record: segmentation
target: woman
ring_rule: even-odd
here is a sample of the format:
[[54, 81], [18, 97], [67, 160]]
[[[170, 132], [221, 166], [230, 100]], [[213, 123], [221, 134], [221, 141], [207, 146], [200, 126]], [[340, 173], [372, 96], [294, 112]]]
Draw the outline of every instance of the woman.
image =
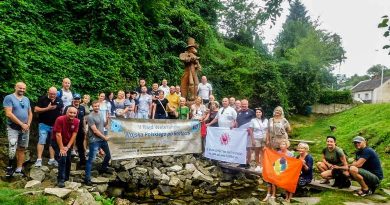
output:
[[115, 117], [115, 111], [116, 109], [114, 101], [114, 93], [112, 92], [108, 92], [107, 95], [108, 96], [106, 100], [110, 103], [111, 107], [110, 111], [110, 115], [111, 117]]
[[88, 145], [87, 147], [88, 141], [88, 132], [87, 119], [87, 115], [91, 112], [89, 103], [90, 101], [90, 95], [83, 95], [82, 103], [80, 105], [85, 107], [85, 111], [84, 124], [85, 131], [84, 129], [85, 136], [84, 134], [84, 141], [83, 146], [84, 144], [84, 151], [85, 149], [87, 154], [88, 150]]
[[153, 100], [153, 104], [152, 119], [167, 119], [168, 115], [167, 111], [166, 113], [166, 109], [168, 102], [168, 101], [164, 96], [164, 91], [160, 90], [159, 93], [158, 98], [155, 100]]
[[257, 166], [254, 170], [260, 172], [262, 167], [261, 162], [261, 156], [263, 155], [262, 151], [265, 144], [265, 141], [266, 133], [268, 129], [268, 121], [263, 114], [264, 113], [262, 109], [262, 108], [255, 108], [256, 118], [252, 119], [250, 123], [250, 127], [249, 132], [251, 141], [250, 142], [255, 152], [255, 159]]
[[280, 142], [284, 139], [288, 140], [288, 134], [291, 130], [289, 122], [285, 119], [284, 114], [283, 108], [279, 106], [274, 109], [273, 116], [269, 121], [268, 124], [268, 130], [266, 136], [266, 145], [278, 151]]
[[100, 113], [104, 120], [103, 124], [107, 124], [107, 126], [104, 127], [104, 135], [106, 135], [108, 134], [108, 123], [107, 123], [109, 120], [109, 113], [111, 109], [111, 104], [106, 101], [105, 98], [105, 92], [104, 94], [103, 92], [99, 94], [98, 99], [100, 105], [99, 108], [100, 108], [99, 113]]
[[345, 176], [349, 176], [348, 169], [348, 165], [345, 154], [344, 153], [342, 149], [336, 146], [336, 138], [333, 136], [327, 136], [326, 140], [327, 146], [327, 147], [323, 149], [322, 154], [322, 161], [316, 164], [321, 173], [321, 176], [324, 180], [319, 183], [324, 184], [328, 184], [330, 179], [332, 178], [332, 172], [336, 171], [337, 170], [341, 170]]
[[309, 147], [307, 143], [301, 143], [303, 142], [299, 143], [297, 149], [299, 153], [299, 156], [297, 156], [297, 159], [300, 159], [303, 163], [302, 169], [299, 178], [298, 182], [298, 186], [302, 187], [308, 184], [312, 181], [313, 177], [313, 159], [311, 155], [309, 153]]
[[206, 116], [206, 106], [202, 104], [202, 99], [199, 95], [195, 100], [195, 102], [191, 107], [191, 119], [198, 120], [202, 123]]
[[[207, 113], [204, 121], [205, 121], [206, 124], [209, 123], [217, 116], [219, 108], [219, 103], [215, 101], [209, 103], [210, 107], [209, 109], [210, 109]], [[215, 123], [209, 126], [212, 127], [218, 127], [218, 122]]]
[[119, 92], [118, 90], [117, 98], [113, 101], [116, 109], [115, 108], [115, 113], [116, 117], [119, 117], [128, 118], [129, 114], [130, 102], [128, 99], [125, 99], [125, 95], [124, 91], [120, 90]]
[[206, 105], [207, 109], [211, 110], [209, 109], [211, 109], [211, 105], [213, 102], [217, 102], [217, 103], [219, 102], [215, 101], [215, 99], [214, 95], [210, 95], [209, 97], [209, 101]]

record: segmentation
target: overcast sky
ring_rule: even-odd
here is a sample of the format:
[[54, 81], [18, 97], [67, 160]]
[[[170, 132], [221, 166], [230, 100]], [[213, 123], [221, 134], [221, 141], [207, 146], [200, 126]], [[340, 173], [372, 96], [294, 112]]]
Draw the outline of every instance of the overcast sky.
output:
[[[360, 75], [364, 75], [369, 67], [376, 64], [381, 64], [390, 68], [390, 55], [387, 55], [388, 51], [382, 49], [383, 45], [390, 43], [389, 41], [383, 37], [384, 29], [377, 28], [378, 23], [381, 21], [381, 17], [385, 15], [390, 15], [390, 0], [300, 0], [305, 5], [312, 20], [319, 18], [321, 24], [321, 28], [325, 29], [330, 32], [336, 33], [340, 35], [342, 39], [342, 45], [345, 49], [347, 58], [340, 67], [336, 66], [335, 74], [340, 73], [350, 76], [356, 73]], [[281, 27], [287, 16], [289, 5], [285, 1], [283, 5], [284, 13], [278, 20], [276, 24], [273, 28], [265, 27], [264, 31], [265, 43], [272, 43], [276, 36], [280, 32]]]

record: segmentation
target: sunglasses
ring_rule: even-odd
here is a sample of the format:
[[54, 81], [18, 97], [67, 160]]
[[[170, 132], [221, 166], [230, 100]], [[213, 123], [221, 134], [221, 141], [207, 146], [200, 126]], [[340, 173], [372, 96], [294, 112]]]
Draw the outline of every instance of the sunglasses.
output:
[[22, 107], [23, 110], [25, 106], [25, 105], [23, 101], [21, 100], [19, 102], [21, 107]]
[[353, 142], [353, 144], [356, 144], [354, 145], [359, 144], [362, 142]]

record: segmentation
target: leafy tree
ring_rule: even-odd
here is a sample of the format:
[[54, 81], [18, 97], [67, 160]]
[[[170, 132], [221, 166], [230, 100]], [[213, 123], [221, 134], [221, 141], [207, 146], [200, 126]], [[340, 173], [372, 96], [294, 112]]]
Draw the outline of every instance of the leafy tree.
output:
[[367, 71], [367, 74], [372, 77], [374, 76], [378, 76], [381, 77], [382, 73], [382, 69], [383, 71], [384, 77], [386, 74], [390, 74], [389, 69], [389, 68], [383, 65], [379, 64], [371, 66]]
[[371, 78], [367, 75], [360, 76], [356, 74], [354, 74], [354, 75], [348, 78], [347, 79], [345, 83], [343, 84], [346, 86], [354, 86], [360, 82], [361, 81], [370, 79]]
[[[383, 35], [386, 38], [390, 39], [390, 31], [389, 16], [386, 15], [382, 17], [382, 19], [381, 23], [378, 24], [378, 28], [381, 28], [386, 29]], [[388, 44], [383, 46], [383, 49], [390, 49], [390, 43]], [[390, 51], [388, 54], [390, 55]]]

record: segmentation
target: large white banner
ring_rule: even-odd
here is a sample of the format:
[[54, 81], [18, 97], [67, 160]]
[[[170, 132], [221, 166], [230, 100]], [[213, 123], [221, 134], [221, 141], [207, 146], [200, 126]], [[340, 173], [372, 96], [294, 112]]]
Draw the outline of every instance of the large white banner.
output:
[[234, 129], [218, 127], [208, 127], [207, 130], [206, 142], [205, 153], [205, 157], [226, 162], [245, 164], [246, 162], [246, 156], [247, 134], [247, 129]]
[[115, 160], [142, 157], [185, 154], [190, 153], [201, 153], [202, 151], [201, 147], [200, 126], [199, 121], [181, 120], [152, 120], [130, 119], [124, 119], [116, 118], [111, 120], [111, 128], [108, 136], [110, 136], [109, 145], [112, 159]]

